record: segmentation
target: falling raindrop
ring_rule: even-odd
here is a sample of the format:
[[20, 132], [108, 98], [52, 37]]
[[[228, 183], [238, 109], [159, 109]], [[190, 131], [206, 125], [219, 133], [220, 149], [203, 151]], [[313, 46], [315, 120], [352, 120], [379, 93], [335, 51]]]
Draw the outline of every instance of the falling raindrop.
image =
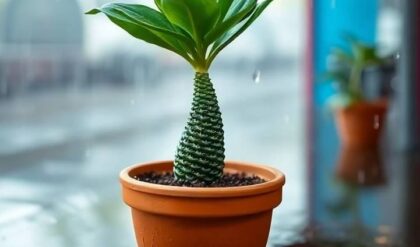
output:
[[375, 130], [379, 129], [380, 125], [379, 117], [380, 116], [376, 115], [374, 117], [374, 128]]
[[259, 84], [260, 83], [261, 75], [261, 71], [258, 69], [256, 69], [253, 74], [252, 77], [253, 80], [255, 84]]

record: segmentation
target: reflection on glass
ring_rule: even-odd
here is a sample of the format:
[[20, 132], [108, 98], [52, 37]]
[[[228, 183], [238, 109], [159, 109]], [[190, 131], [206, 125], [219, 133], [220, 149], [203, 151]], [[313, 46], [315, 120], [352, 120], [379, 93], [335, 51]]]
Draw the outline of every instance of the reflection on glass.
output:
[[336, 174], [337, 178], [346, 183], [354, 185], [365, 186], [370, 186], [381, 185], [385, 183], [385, 175], [382, 158], [380, 152], [379, 148], [375, 146], [344, 146], [341, 150], [336, 166]]

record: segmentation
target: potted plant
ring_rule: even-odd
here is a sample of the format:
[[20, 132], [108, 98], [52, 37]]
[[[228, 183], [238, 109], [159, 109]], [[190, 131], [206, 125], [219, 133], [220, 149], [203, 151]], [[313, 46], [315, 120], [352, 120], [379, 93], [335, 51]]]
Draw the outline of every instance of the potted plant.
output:
[[266, 245], [271, 221], [272, 209], [281, 203], [282, 195], [282, 187], [285, 182], [284, 175], [275, 169], [260, 165], [229, 161], [225, 161], [223, 124], [215, 91], [208, 73], [209, 68], [218, 54], [253, 23], [273, 0], [241, 0], [155, 0], [156, 10], [143, 5], [114, 3], [104, 5], [100, 8], [91, 10], [87, 14], [103, 13], [114, 23], [136, 38], [172, 51], [184, 58], [195, 69], [194, 93], [190, 115], [176, 152], [174, 161], [160, 161], [134, 165], [123, 170], [120, 175], [124, 201], [131, 207], [136, 237], [139, 246], [187, 247], [226, 246], [257, 247]]
[[335, 111], [337, 127], [339, 132], [339, 135], [344, 145], [359, 146], [377, 146], [387, 110], [387, 100], [383, 98], [369, 99], [364, 92], [363, 87], [363, 73], [366, 69], [386, 63], [387, 59], [379, 56], [376, 47], [364, 43], [352, 37], [347, 37], [351, 47], [351, 51], [347, 53], [344, 49], [338, 48], [332, 49], [330, 58], [332, 59], [331, 67], [325, 75], [325, 79], [337, 86], [337, 94], [330, 98], [329, 102]]

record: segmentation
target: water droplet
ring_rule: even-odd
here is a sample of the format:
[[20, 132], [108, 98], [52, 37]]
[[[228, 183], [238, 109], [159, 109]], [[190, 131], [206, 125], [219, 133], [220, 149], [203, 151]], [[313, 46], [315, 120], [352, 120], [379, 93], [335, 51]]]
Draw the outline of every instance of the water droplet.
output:
[[260, 83], [261, 75], [261, 71], [258, 69], [256, 69], [253, 74], [252, 77], [252, 78], [254, 82], [254, 83], [258, 84]]
[[396, 53], [394, 57], [395, 60], [399, 60], [400, 58], [400, 53]]
[[380, 125], [380, 121], [378, 120], [380, 120], [378, 115], [375, 115], [374, 118], [374, 128], [375, 130], [379, 129]]
[[358, 180], [362, 185], [365, 181], [365, 174], [363, 170], [359, 170], [357, 174]]
[[130, 102], [131, 105], [135, 105], [136, 103], [137, 102], [133, 99], [131, 99]]

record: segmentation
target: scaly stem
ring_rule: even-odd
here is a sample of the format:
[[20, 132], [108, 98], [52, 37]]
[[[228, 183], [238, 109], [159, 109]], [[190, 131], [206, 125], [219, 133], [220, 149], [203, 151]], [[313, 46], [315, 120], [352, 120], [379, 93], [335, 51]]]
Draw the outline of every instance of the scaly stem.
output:
[[174, 164], [174, 172], [175, 176], [178, 180], [189, 181], [197, 181], [209, 183], [218, 179], [222, 176], [223, 172], [225, 154], [224, 153], [224, 133], [222, 120], [216, 94], [210, 79], [208, 73], [203, 73], [197, 72], [195, 76], [194, 90], [194, 94], [190, 116], [179, 144], [176, 154]]

